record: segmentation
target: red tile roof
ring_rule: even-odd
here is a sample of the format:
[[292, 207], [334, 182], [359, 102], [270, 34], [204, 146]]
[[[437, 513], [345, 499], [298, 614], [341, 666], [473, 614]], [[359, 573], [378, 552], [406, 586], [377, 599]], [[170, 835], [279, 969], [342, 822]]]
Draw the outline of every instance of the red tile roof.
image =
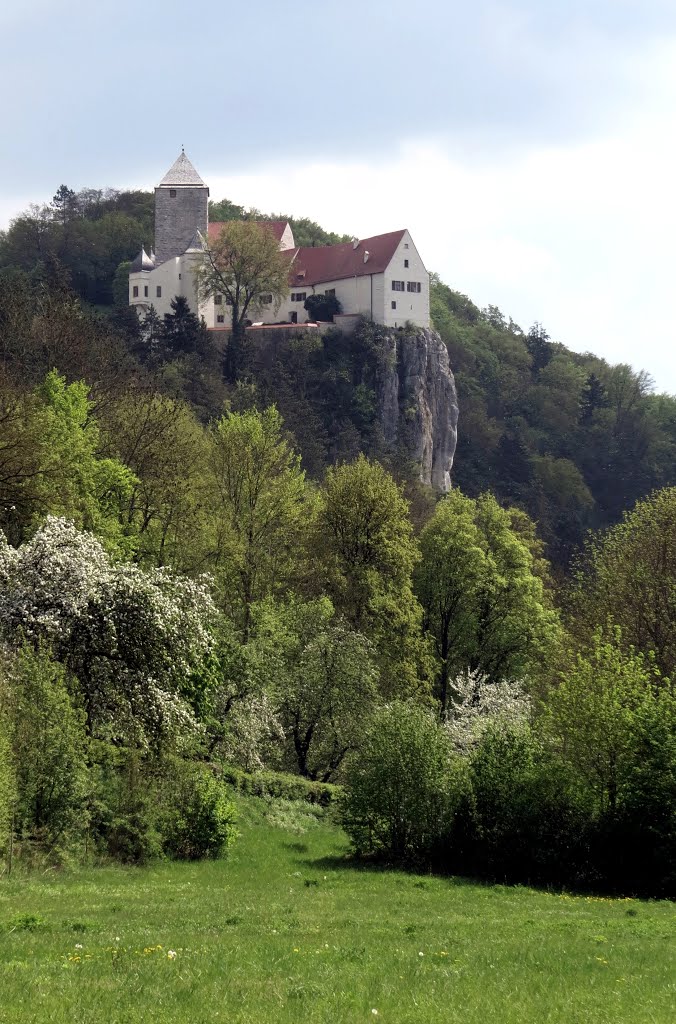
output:
[[[271, 230], [278, 242], [281, 242], [283, 234], [289, 222], [285, 220], [271, 221], [265, 220], [254, 222]], [[213, 222], [208, 224], [208, 236], [210, 240], [216, 239], [219, 235], [221, 230], [226, 222]]]
[[[356, 246], [353, 242], [321, 247], [305, 247], [295, 249], [290, 277], [291, 286], [307, 285], [312, 286], [320, 283], [373, 274], [384, 273], [405, 233], [403, 229], [396, 231], [359, 240]], [[363, 261], [368, 251], [368, 260]]]

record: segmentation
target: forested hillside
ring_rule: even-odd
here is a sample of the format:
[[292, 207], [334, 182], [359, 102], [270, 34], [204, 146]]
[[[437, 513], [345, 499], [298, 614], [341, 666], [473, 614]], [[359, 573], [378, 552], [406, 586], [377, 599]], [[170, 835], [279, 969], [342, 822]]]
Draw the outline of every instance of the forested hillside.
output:
[[[612, 365], [592, 354], [581, 355], [550, 339], [542, 324], [523, 330], [493, 306], [483, 310], [433, 276], [432, 313], [434, 324], [448, 347], [462, 408], [453, 482], [471, 496], [489, 488], [503, 502], [520, 506], [536, 520], [551, 561], [564, 569], [588, 530], [613, 524], [641, 495], [676, 482], [676, 398], [655, 393], [649, 376], [626, 365]], [[143, 244], [149, 249], [153, 234], [153, 194], [90, 189], [75, 193], [62, 185], [49, 206], [31, 208], [0, 236], [0, 268], [6, 286], [11, 280], [12, 304], [24, 300], [28, 307], [69, 290], [100, 313], [96, 334], [112, 332], [146, 369], [150, 365], [160, 388], [187, 398], [206, 417], [217, 413], [225, 396], [214, 353], [206, 356], [207, 340], [201, 339], [176, 340], [173, 352], [157, 340], [163, 325], [150, 323], [142, 337], [127, 307], [127, 263]], [[308, 471], [319, 476], [327, 464], [361, 450], [384, 457], [373, 421], [373, 387], [378, 358], [369, 345], [357, 346], [336, 341], [319, 355], [293, 345], [278, 353], [274, 365], [248, 365], [246, 377], [251, 401], [277, 404], [298, 442]], [[308, 219], [289, 218], [299, 245], [326, 244], [341, 240]], [[211, 219], [261, 218], [265, 215], [224, 201], [209, 204]], [[248, 400], [240, 388], [238, 403]]]
[[[493, 308], [483, 310], [435, 279], [432, 314], [458, 377], [460, 432], [452, 492], [443, 497], [422, 486], [404, 451], [386, 446], [376, 400], [392, 337], [365, 320], [352, 335], [291, 332], [278, 344], [257, 345], [244, 330], [235, 373], [226, 373], [223, 348], [180, 298], [163, 319], [149, 314], [142, 324], [126, 302], [126, 261], [151, 234], [150, 196], [140, 193], [72, 193], [62, 187], [51, 206], [19, 217], [0, 240], [0, 858], [46, 863], [91, 857], [140, 863], [156, 857], [216, 857], [236, 840], [230, 784], [328, 802], [342, 788], [340, 818], [356, 855], [480, 876], [662, 896], [676, 894], [673, 866], [676, 835], [676, 486], [676, 398], [654, 395], [646, 376], [553, 343], [539, 324], [525, 333]], [[615, 524], [589, 537], [582, 562], [569, 562], [591, 528]], [[298, 221], [299, 234], [327, 241], [319, 226]], [[222, 203], [218, 216], [244, 211]]]

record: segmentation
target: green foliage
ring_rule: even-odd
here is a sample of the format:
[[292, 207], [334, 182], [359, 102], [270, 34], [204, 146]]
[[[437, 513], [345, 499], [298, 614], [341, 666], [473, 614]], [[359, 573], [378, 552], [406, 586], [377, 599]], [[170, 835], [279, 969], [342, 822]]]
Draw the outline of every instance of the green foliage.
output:
[[87, 748], [84, 715], [73, 703], [64, 669], [51, 660], [46, 649], [35, 650], [26, 644], [5, 668], [9, 681], [8, 708], [0, 709], [2, 716], [9, 722], [16, 783], [15, 832], [25, 840], [42, 845], [49, 850], [66, 844], [80, 835], [86, 826], [85, 799], [88, 782], [86, 763]]
[[140, 864], [162, 857], [185, 860], [220, 857], [236, 839], [235, 810], [224, 787], [205, 765], [165, 750], [158, 756], [133, 748], [117, 748], [100, 742], [93, 744], [93, 775], [96, 781], [90, 799], [92, 822], [91, 831], [99, 851], [125, 863]]
[[358, 753], [350, 757], [345, 774], [345, 792], [341, 807], [341, 821], [358, 853], [377, 854], [396, 861], [414, 862], [429, 859], [441, 836], [449, 830], [465, 789], [465, 778], [461, 762], [453, 756], [447, 734], [429, 710], [411, 702], [394, 702], [379, 710], [374, 717], [365, 742]]
[[449, 288], [432, 275], [431, 316], [448, 348], [458, 390], [462, 424], [454, 465], [454, 482], [471, 497], [491, 489], [500, 501], [518, 505], [537, 520], [551, 560], [560, 568], [566, 567], [589, 528], [605, 527], [616, 521], [627, 506], [653, 488], [675, 483], [676, 397], [651, 395], [652, 383], [645, 372], [635, 372], [627, 365], [611, 366], [592, 354], [579, 355], [550, 340], [542, 325], [536, 323], [526, 335], [493, 306], [481, 311], [470, 300]]
[[621, 630], [616, 626], [609, 634], [597, 627], [588, 649], [576, 654], [547, 701], [547, 724], [563, 755], [593, 794], [597, 808], [602, 812], [608, 810], [615, 812], [623, 797], [623, 780], [630, 766], [635, 763], [636, 753], [634, 730], [636, 717], [650, 712], [663, 689], [666, 696], [670, 684], [661, 681], [653, 659], [647, 658], [631, 649], [623, 650]]
[[338, 786], [270, 770], [263, 770], [250, 773], [229, 765], [223, 765], [220, 771], [221, 777], [235, 789], [242, 793], [258, 797], [268, 797], [285, 799], [289, 801], [301, 801], [325, 807], [336, 801], [342, 791]]
[[626, 513], [621, 523], [590, 541], [585, 559], [579, 567], [571, 601], [577, 629], [588, 636], [597, 624], [610, 620], [621, 627], [621, 641], [644, 653], [653, 652], [661, 674], [673, 678], [676, 672], [676, 486], [656, 492], [636, 505], [631, 512]]
[[261, 294], [271, 294], [278, 305], [288, 293], [288, 257], [280, 250], [274, 234], [254, 221], [241, 221], [233, 220], [224, 223], [219, 235], [205, 248], [195, 269], [195, 277], [200, 297], [206, 299], [218, 294], [222, 295], [229, 308], [232, 327], [226, 350], [225, 372], [231, 382], [236, 381], [242, 368], [245, 346], [245, 329], [247, 317], [259, 307]]
[[560, 759], [554, 756], [526, 726], [515, 728], [492, 727], [487, 731], [470, 759], [469, 772], [470, 796], [459, 824], [449, 835], [442, 863], [444, 867], [504, 881], [563, 884], [579, 884], [590, 870], [585, 843], [591, 822], [590, 805], [575, 776]]
[[237, 837], [235, 808], [222, 785], [205, 766], [174, 756], [164, 759], [157, 774], [154, 789], [154, 800], [157, 811], [157, 828], [163, 838], [163, 852], [174, 859], [191, 860], [220, 857]]
[[393, 478], [378, 464], [361, 456], [353, 463], [329, 469], [321, 495], [316, 528], [316, 547], [326, 588], [336, 609], [354, 629], [368, 637], [375, 646], [383, 693], [399, 695], [409, 693], [424, 686], [430, 670], [428, 654], [420, 635], [421, 611], [411, 589], [412, 572], [419, 556], [412, 533], [407, 504]]
[[552, 609], [541, 577], [542, 569], [520, 522], [516, 529], [513, 513], [500, 507], [491, 494], [471, 500], [455, 490], [440, 502], [420, 537], [422, 557], [414, 576], [416, 593], [423, 607], [425, 626], [432, 634], [440, 664], [439, 693], [443, 713], [450, 699], [449, 680], [468, 669], [482, 671], [495, 680], [528, 676], [548, 655], [556, 644], [559, 634], [558, 617]]
[[253, 604], [287, 585], [296, 567], [298, 548], [313, 513], [299, 458], [283, 434], [281, 418], [273, 406], [261, 413], [254, 411], [226, 415], [217, 422], [212, 430], [209, 463], [211, 498], [217, 517], [216, 553], [213, 564], [219, 583], [223, 604], [248, 637]]
[[16, 778], [11, 739], [11, 722], [9, 714], [9, 701], [8, 684], [3, 671], [0, 675], [0, 853], [4, 852], [8, 845], [13, 816], [16, 793]]
[[360, 744], [377, 699], [378, 674], [374, 664], [374, 651], [366, 637], [348, 628], [335, 615], [330, 602], [324, 598], [308, 602], [292, 600], [283, 605], [269, 602], [257, 610], [253, 654], [258, 672], [272, 683], [273, 701], [288, 739], [288, 759], [304, 777], [325, 782], [336, 775], [346, 755]]
[[335, 315], [342, 312], [341, 304], [335, 295], [330, 295], [319, 293], [314, 294], [310, 294], [304, 303], [304, 307], [308, 313], [310, 319], [319, 321], [332, 322]]

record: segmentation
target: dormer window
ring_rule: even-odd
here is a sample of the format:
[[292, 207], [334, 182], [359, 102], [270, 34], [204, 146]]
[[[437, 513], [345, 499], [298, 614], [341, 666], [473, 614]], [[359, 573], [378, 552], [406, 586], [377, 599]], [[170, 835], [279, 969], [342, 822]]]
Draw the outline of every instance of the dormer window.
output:
[[176, 190], [177, 189], [170, 189], [169, 195], [170, 193], [170, 198], [176, 198], [177, 193]]

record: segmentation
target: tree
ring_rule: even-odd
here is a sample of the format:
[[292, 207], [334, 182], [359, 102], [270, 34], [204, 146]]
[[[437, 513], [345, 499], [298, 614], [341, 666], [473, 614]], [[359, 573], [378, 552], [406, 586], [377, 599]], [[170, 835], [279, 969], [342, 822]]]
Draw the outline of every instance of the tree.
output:
[[304, 307], [308, 313], [311, 320], [317, 320], [329, 322], [333, 322], [334, 316], [342, 312], [342, 308], [340, 302], [335, 295], [316, 293], [318, 294], [310, 294], [304, 303]]
[[52, 847], [73, 831], [81, 831], [86, 821], [84, 810], [87, 781], [86, 739], [83, 712], [71, 702], [65, 670], [50, 659], [47, 650], [39, 646], [36, 650], [25, 644], [15, 657], [7, 663], [5, 669], [9, 679], [9, 706], [8, 710], [10, 719], [16, 790], [15, 831], [23, 837]]
[[634, 509], [625, 515], [621, 523], [591, 540], [584, 560], [579, 567], [571, 598], [574, 628], [588, 638], [597, 624], [610, 620], [621, 628], [621, 642], [647, 654], [653, 651], [661, 674], [673, 679], [676, 671], [676, 487], [664, 489], [637, 503]]
[[371, 723], [366, 740], [346, 765], [345, 794], [341, 809], [341, 821], [358, 853], [377, 853], [399, 861], [416, 862], [427, 860], [441, 837], [450, 829], [453, 817], [465, 789], [463, 766], [453, 754], [447, 734], [441, 725], [428, 710], [412, 702], [395, 701], [378, 710]]
[[288, 737], [288, 761], [305, 777], [326, 782], [333, 778], [348, 753], [359, 746], [378, 698], [377, 677], [372, 646], [366, 637], [348, 628], [336, 615], [330, 601], [326, 597], [305, 601], [293, 598], [281, 604], [267, 601], [257, 609], [254, 633], [250, 645], [250, 667], [260, 679], [277, 708], [280, 721]]
[[622, 634], [618, 626], [605, 631], [600, 627], [595, 630], [589, 646], [574, 655], [569, 666], [562, 672], [559, 684], [549, 695], [546, 710], [547, 726], [565, 759], [571, 763], [594, 795], [598, 811], [615, 813], [624, 797], [623, 783], [635, 759], [635, 725], [637, 716], [660, 699], [660, 691], [664, 689], [655, 662], [630, 648], [623, 650]]
[[449, 681], [467, 670], [480, 670], [496, 682], [502, 679], [520, 679], [536, 669], [558, 638], [558, 617], [550, 608], [536, 556], [522, 535], [514, 529], [510, 511], [502, 509], [491, 494], [472, 500], [455, 490], [439, 503], [432, 518], [420, 535], [422, 559], [415, 573], [415, 588], [424, 610], [424, 623], [434, 639], [440, 666], [438, 686], [442, 715], [446, 713], [450, 701]]
[[73, 190], [62, 184], [57, 190], [52, 201], [52, 205], [55, 211], [56, 218], [65, 226], [76, 214], [76, 194]]
[[165, 314], [162, 329], [162, 342], [169, 357], [194, 353], [204, 348], [204, 337], [206, 329], [203, 323], [195, 313], [191, 310], [186, 297], [177, 295], [171, 301], [171, 312]]
[[233, 221], [225, 222], [218, 237], [206, 244], [196, 269], [196, 277], [199, 295], [203, 300], [220, 294], [231, 311], [231, 334], [226, 351], [226, 374], [229, 380], [235, 381], [241, 369], [246, 337], [245, 332], [248, 314], [264, 304], [262, 296], [271, 295], [274, 303], [278, 305], [288, 292], [289, 256], [279, 250], [278, 242], [271, 231], [254, 221]]
[[243, 631], [245, 642], [249, 634], [253, 604], [287, 586], [297, 567], [305, 533], [311, 524], [313, 516], [312, 504], [298, 456], [283, 435], [281, 417], [273, 406], [260, 413], [255, 410], [223, 416], [212, 429], [209, 463], [212, 508], [217, 529], [215, 541], [214, 567], [220, 586], [223, 603]]
[[143, 744], [159, 742], [168, 735], [190, 732], [194, 724], [193, 712], [199, 709], [204, 697], [199, 670], [213, 648], [211, 629], [216, 613], [205, 580], [189, 580], [158, 569], [145, 573], [136, 566], [111, 561], [99, 541], [61, 519], [49, 517], [31, 539], [17, 550], [0, 543], [0, 630], [15, 643], [20, 631], [33, 645], [49, 644], [55, 658], [71, 671], [78, 681], [77, 690], [86, 714], [89, 733]]
[[337, 610], [353, 629], [369, 637], [376, 648], [382, 686], [386, 694], [403, 694], [424, 686], [430, 667], [421, 632], [421, 609], [412, 591], [412, 572], [419, 557], [414, 539], [407, 504], [397, 484], [381, 465], [360, 455], [354, 463], [328, 469], [320, 500], [314, 544], [327, 591]]

